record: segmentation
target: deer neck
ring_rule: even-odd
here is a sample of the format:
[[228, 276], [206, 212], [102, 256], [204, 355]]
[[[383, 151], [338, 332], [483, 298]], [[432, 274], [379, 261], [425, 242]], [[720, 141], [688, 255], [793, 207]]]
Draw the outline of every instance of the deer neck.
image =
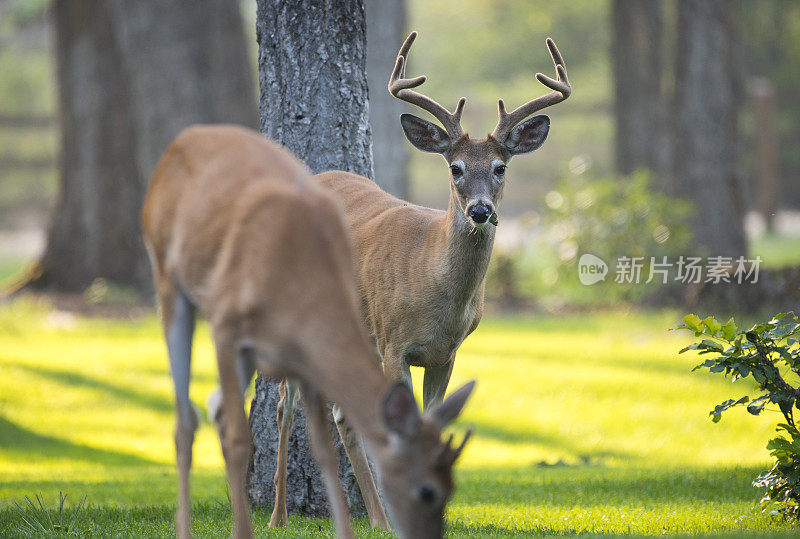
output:
[[302, 329], [315, 336], [315, 340], [305, 339], [312, 343], [306, 351], [305, 357], [312, 357], [318, 360], [309, 363], [303, 368], [304, 374], [313, 380], [324, 381], [324, 395], [337, 404], [344, 416], [372, 447], [386, 444], [388, 440], [388, 430], [379, 417], [382, 401], [392, 382], [383, 374], [376, 351], [368, 342], [362, 328], [358, 327], [349, 328], [345, 326], [338, 327], [335, 335], [328, 333], [329, 338], [319, 339], [319, 335], [325, 335], [331, 328], [310, 324]]
[[483, 284], [491, 256], [495, 234], [495, 228], [492, 224], [481, 228], [476, 228], [465, 214], [457, 200], [455, 193], [451, 191], [450, 200], [444, 223], [445, 237], [444, 261], [450, 288], [463, 300], [468, 301]]
[[[348, 379], [340, 378], [343, 383], [339, 397], [336, 401], [347, 419], [364, 438], [371, 447], [376, 448], [388, 444], [389, 434], [379, 415], [383, 399], [390, 386], [390, 382], [379, 369], [375, 370], [352, 372]], [[366, 389], [355, 390], [353, 380], [359, 380], [359, 386]], [[365, 378], [369, 379], [369, 383], [364, 383]], [[370, 358], [373, 362], [377, 363], [376, 359]]]

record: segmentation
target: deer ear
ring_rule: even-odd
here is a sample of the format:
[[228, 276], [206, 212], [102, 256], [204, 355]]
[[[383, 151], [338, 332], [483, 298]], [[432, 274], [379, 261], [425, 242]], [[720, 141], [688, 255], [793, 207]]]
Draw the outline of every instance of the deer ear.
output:
[[505, 145], [512, 155], [529, 153], [539, 148], [544, 142], [549, 131], [550, 120], [548, 116], [544, 115], [539, 115], [530, 118], [520, 123], [514, 127], [504, 142]]
[[450, 147], [451, 141], [447, 133], [440, 127], [432, 123], [411, 114], [401, 114], [400, 120], [402, 127], [408, 140], [417, 148], [426, 152], [439, 153], [443, 153]]
[[420, 423], [420, 416], [418, 408], [412, 392], [404, 382], [397, 382], [390, 387], [384, 398], [381, 412], [383, 421], [387, 428], [391, 431], [405, 437], [409, 437], [413, 435], [418, 431]]
[[441, 403], [430, 410], [427, 414], [437, 425], [441, 429], [453, 421], [461, 412], [475, 386], [475, 381], [473, 380], [464, 385], [454, 392]]

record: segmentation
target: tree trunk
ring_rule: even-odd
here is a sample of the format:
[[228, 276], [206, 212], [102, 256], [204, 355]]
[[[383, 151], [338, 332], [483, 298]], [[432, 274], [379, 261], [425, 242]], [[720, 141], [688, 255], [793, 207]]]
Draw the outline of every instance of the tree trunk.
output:
[[743, 219], [743, 185], [737, 171], [738, 113], [741, 103], [741, 89], [736, 59], [738, 43], [735, 27], [735, 3], [725, 0], [680, 0], [678, 7], [678, 51], [674, 118], [675, 172], [672, 194], [694, 201], [697, 210], [693, 222], [696, 244], [706, 249], [711, 256], [740, 256], [746, 253]]
[[147, 292], [152, 289], [148, 262], [141, 239], [139, 213], [149, 178], [166, 146], [183, 128], [194, 123], [227, 121], [247, 125], [255, 125], [255, 100], [238, 5], [227, 0], [152, 2], [145, 0], [56, 0], [53, 5], [61, 119], [60, 197], [50, 226], [47, 249], [40, 263], [40, 275], [30, 284], [63, 291], [83, 291], [95, 278], [103, 278]]
[[369, 91], [370, 117], [373, 145], [372, 144], [375, 175], [375, 181], [386, 191], [402, 199], [408, 199], [410, 195], [407, 174], [408, 151], [398, 117], [405, 111], [404, 103], [390, 95], [387, 88], [389, 76], [394, 65], [399, 47], [406, 36], [406, 23], [405, 0], [369, 0], [366, 4], [367, 30], [367, 79]]
[[[257, 31], [259, 46], [259, 78], [261, 90], [261, 128], [264, 133], [285, 145], [315, 172], [338, 169], [372, 177], [372, 162], [365, 69], [366, 57], [365, 15], [362, 0], [258, 0]], [[270, 506], [274, 503], [274, 478], [277, 449], [276, 405], [279, 399], [277, 383], [258, 376], [250, 416], [254, 445], [253, 464], [249, 478], [249, 493], [254, 503]], [[308, 515], [328, 515], [327, 498], [309, 446], [303, 409], [298, 406], [292, 429], [287, 470], [287, 509], [289, 513]], [[338, 436], [334, 433], [348, 502], [354, 512], [364, 512], [363, 501]]]
[[753, 187], [756, 194], [755, 208], [764, 218], [767, 232], [774, 232], [774, 222], [778, 207], [779, 180], [778, 173], [779, 140], [775, 116], [775, 99], [774, 88], [768, 78], [757, 77], [752, 80], [749, 88], [753, 114], [755, 136], [753, 143], [755, 147], [754, 156], [754, 182]]
[[612, 7], [612, 60], [614, 79], [616, 129], [616, 163], [618, 172], [626, 175], [642, 168], [650, 169], [658, 177], [667, 171], [669, 162], [668, 129], [665, 120], [665, 97], [662, 90], [663, 54], [662, 6], [661, 0], [614, 0]]

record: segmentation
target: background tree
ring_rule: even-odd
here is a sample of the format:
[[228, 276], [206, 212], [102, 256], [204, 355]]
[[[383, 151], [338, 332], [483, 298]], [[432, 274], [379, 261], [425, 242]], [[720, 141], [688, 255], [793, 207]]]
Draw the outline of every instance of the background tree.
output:
[[697, 210], [692, 221], [696, 243], [706, 248], [711, 256], [738, 256], [746, 253], [744, 229], [744, 189], [738, 173], [738, 115], [742, 100], [738, 66], [738, 44], [735, 3], [724, 0], [680, 0], [678, 4], [678, 42], [674, 114], [674, 181], [670, 194], [694, 201]]
[[[260, 115], [262, 131], [291, 150], [315, 172], [338, 169], [372, 177], [372, 162], [367, 98], [365, 12], [362, 0], [330, 0], [324, 4], [313, 0], [258, 0], [257, 29], [259, 48]], [[274, 483], [278, 431], [276, 410], [279, 399], [278, 384], [258, 376], [250, 413], [250, 420], [254, 441], [253, 465], [249, 480], [249, 493], [255, 504], [270, 505], [274, 502]], [[287, 512], [321, 516], [329, 514], [322, 482], [309, 445], [302, 406], [298, 406], [290, 438], [287, 472]], [[340, 461], [340, 469], [351, 510], [364, 512], [360, 492], [337, 434], [333, 428]]]
[[81, 2], [58, 0], [53, 3], [61, 127], [60, 197], [51, 221], [47, 243], [34, 284], [56, 290], [81, 291], [98, 276], [145, 292], [152, 287], [138, 223], [139, 210], [151, 174], [164, 148], [182, 128], [194, 123], [227, 121], [246, 125], [255, 123], [255, 97], [237, 3], [224, 0], [179, 0], [162, 4], [143, 0], [89, 0]]
[[612, 44], [611, 57], [613, 70], [615, 127], [616, 131], [615, 158], [617, 171], [626, 175], [644, 167], [662, 176], [666, 172], [669, 159], [669, 149], [667, 145], [668, 126], [666, 122], [665, 97], [662, 87], [664, 64], [664, 50], [662, 2], [658, 0], [614, 0], [611, 7], [612, 29]]
[[390, 95], [387, 89], [389, 74], [394, 64], [399, 46], [407, 36], [406, 19], [406, 4], [404, 0], [371, 0], [366, 3], [367, 37], [367, 79], [369, 92], [370, 120], [375, 180], [384, 190], [406, 200], [410, 196], [407, 176], [408, 148], [399, 123], [399, 117], [405, 110], [403, 103]]
[[[759, 93], [767, 84], [774, 89], [773, 106], [778, 116], [774, 124], [775, 134], [768, 132], [767, 137], [774, 137], [777, 145], [770, 150], [776, 153], [775, 173], [776, 204], [780, 210], [800, 207], [800, 182], [789, 180], [800, 175], [800, 154], [794, 150], [800, 142], [800, 49], [800, 3], [781, 0], [762, 0], [758, 2], [739, 1], [738, 7], [740, 37], [742, 42], [741, 69], [748, 77], [748, 81], [760, 79], [754, 93]], [[743, 163], [748, 171], [755, 171], [760, 167], [758, 151], [765, 149], [763, 123], [754, 118], [752, 125], [744, 121], [744, 149], [754, 148], [754, 154], [745, 153]], [[754, 195], [761, 195], [757, 178], [753, 178]], [[755, 99], [754, 107], [759, 108], [764, 104]], [[754, 116], [760, 114], [754, 109]]]
[[[613, 0], [611, 14], [613, 32], [611, 55], [613, 69], [616, 137], [615, 160], [618, 173], [629, 174], [640, 167], [650, 169], [655, 175], [654, 186], [670, 195], [693, 201], [696, 209], [691, 220], [694, 235], [694, 246], [712, 256], [739, 256], [746, 252], [744, 229], [745, 196], [746, 186], [740, 171], [742, 149], [739, 136], [739, 113], [743, 105], [738, 31], [737, 4], [724, 0], [679, 0], [675, 25], [664, 23], [663, 3], [655, 0]], [[676, 42], [674, 76], [670, 72], [664, 44], [672, 41]], [[670, 95], [664, 89], [664, 80], [675, 82]]]

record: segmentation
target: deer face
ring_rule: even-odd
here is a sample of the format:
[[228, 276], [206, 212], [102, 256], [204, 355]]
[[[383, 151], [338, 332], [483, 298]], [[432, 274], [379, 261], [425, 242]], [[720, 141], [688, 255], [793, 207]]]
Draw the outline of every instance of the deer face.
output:
[[474, 139], [465, 134], [453, 140], [449, 134], [437, 125], [410, 114], [402, 114], [401, 124], [409, 141], [420, 150], [442, 154], [449, 166], [451, 191], [465, 216], [472, 225], [479, 228], [487, 225], [490, 218], [496, 211], [497, 204], [502, 195], [507, 164], [513, 155], [532, 152], [543, 144], [549, 130], [549, 117], [542, 115], [533, 117], [517, 125], [502, 141], [490, 135], [485, 139]]
[[502, 99], [498, 101], [498, 123], [493, 132], [485, 139], [470, 139], [463, 129], [460, 122], [466, 99], [462, 97], [452, 113], [429, 97], [414, 90], [425, 82], [426, 76], [406, 78], [407, 56], [418, 33], [412, 32], [400, 48], [388, 85], [389, 92], [397, 98], [430, 112], [445, 128], [409, 114], [401, 114], [401, 123], [408, 139], [416, 147], [424, 151], [443, 154], [450, 168], [452, 193], [456, 194], [458, 203], [470, 222], [477, 227], [483, 226], [495, 212], [495, 206], [501, 194], [505, 167], [513, 155], [532, 152], [544, 142], [549, 129], [549, 117], [541, 115], [531, 116], [536, 112], [567, 99], [572, 91], [562, 56], [550, 38], [545, 40], [556, 70], [556, 80], [537, 72], [536, 79], [552, 91], [530, 101], [508, 113]]
[[386, 498], [390, 516], [396, 531], [401, 538], [439, 539], [444, 534], [444, 509], [453, 491], [452, 466], [460, 454], [470, 434], [468, 433], [461, 445], [455, 448], [451, 446], [452, 436], [444, 443], [441, 439], [441, 430], [459, 415], [474, 386], [472, 381], [453, 393], [442, 403], [420, 416], [416, 403], [411, 392], [404, 383], [399, 382], [390, 389], [384, 399], [382, 413], [383, 421], [389, 433], [387, 445], [372, 451], [379, 464], [380, 476]]

